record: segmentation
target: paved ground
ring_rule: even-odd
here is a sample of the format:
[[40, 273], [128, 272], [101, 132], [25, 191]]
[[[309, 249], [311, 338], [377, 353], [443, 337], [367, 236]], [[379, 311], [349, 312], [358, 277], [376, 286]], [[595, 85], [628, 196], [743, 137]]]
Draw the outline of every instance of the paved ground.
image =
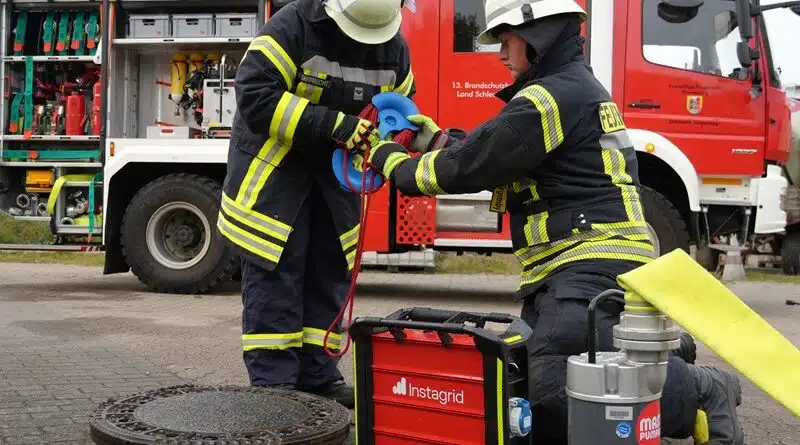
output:
[[[130, 275], [103, 277], [100, 269], [56, 265], [0, 264], [2, 279], [0, 286], [0, 445], [31, 443], [89, 443], [86, 416], [97, 404], [113, 396], [181, 383], [216, 384], [247, 384], [240, 356], [240, 299], [234, 286], [217, 295], [196, 297], [150, 294]], [[357, 314], [385, 315], [398, 308], [416, 305], [490, 311], [519, 312], [507, 296], [515, 284], [513, 278], [490, 276], [397, 275], [364, 272], [360, 278], [361, 288], [357, 301]], [[750, 445], [797, 445], [800, 441], [800, 421], [747, 381], [743, 381], [745, 398], [740, 410]], [[800, 306], [784, 306], [784, 299], [800, 300], [800, 286], [759, 283], [738, 283], [732, 289], [795, 344], [800, 346]], [[701, 346], [700, 357], [704, 363], [721, 364], [718, 358]], [[351, 376], [351, 360], [347, 356], [341, 365], [346, 376]]]

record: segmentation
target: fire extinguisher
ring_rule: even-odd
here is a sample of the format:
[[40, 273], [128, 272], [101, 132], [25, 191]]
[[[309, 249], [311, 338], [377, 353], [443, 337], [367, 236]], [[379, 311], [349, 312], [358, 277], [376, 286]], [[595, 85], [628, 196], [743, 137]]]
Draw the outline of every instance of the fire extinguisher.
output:
[[67, 97], [66, 106], [66, 126], [65, 135], [83, 135], [83, 125], [85, 121], [85, 99], [83, 95], [74, 91]]
[[94, 83], [93, 88], [92, 107], [91, 126], [91, 130], [93, 135], [99, 135], [101, 125], [100, 121], [101, 93], [101, 83], [99, 77], [98, 80]]

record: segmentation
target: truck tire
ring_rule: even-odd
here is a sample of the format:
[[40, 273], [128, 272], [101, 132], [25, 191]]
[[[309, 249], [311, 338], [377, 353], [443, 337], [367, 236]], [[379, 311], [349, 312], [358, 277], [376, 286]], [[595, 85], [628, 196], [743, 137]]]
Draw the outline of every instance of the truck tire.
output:
[[640, 195], [647, 223], [657, 255], [662, 255], [677, 249], [682, 249], [689, 253], [689, 236], [686, 224], [678, 211], [669, 200], [659, 193], [646, 186], [640, 186]]
[[221, 243], [216, 233], [216, 224], [221, 196], [221, 186], [210, 178], [192, 174], [178, 173], [160, 177], [147, 184], [136, 193], [125, 211], [121, 229], [121, 244], [123, 254], [134, 275], [151, 290], [162, 293], [193, 294], [208, 292], [220, 283], [229, 280], [238, 257]]
[[785, 275], [800, 275], [800, 230], [788, 230], [782, 240], [781, 253], [782, 269]]

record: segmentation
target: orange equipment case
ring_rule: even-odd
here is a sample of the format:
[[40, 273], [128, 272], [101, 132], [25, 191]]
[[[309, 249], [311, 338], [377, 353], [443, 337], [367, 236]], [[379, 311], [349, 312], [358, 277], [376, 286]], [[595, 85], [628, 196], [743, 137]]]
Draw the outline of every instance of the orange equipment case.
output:
[[[521, 318], [506, 314], [492, 313], [488, 314], [448, 311], [426, 308], [400, 309], [387, 317], [361, 317], [354, 320], [349, 328], [353, 348], [356, 395], [355, 417], [356, 445], [513, 445], [530, 443], [530, 437], [512, 437], [509, 401], [514, 398], [528, 399], [530, 375], [529, 360], [531, 329]], [[489, 330], [486, 322], [509, 325], [502, 331]]]

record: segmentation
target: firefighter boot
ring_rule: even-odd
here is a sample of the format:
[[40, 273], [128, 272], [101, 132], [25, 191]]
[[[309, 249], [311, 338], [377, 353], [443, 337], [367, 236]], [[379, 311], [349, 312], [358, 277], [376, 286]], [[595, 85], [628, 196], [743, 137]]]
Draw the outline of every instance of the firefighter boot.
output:
[[687, 332], [682, 332], [680, 336], [680, 345], [678, 349], [669, 351], [672, 355], [680, 358], [688, 364], [695, 364], [696, 358], [696, 345], [692, 336]]
[[698, 394], [699, 409], [707, 415], [708, 433], [709, 440], [705, 445], [744, 445], [744, 434], [738, 418], [736, 407], [741, 404], [741, 388], [737, 375], [712, 367], [693, 365], [687, 365], [694, 379]]
[[319, 395], [334, 400], [344, 406], [351, 409], [354, 408], [354, 391], [353, 387], [349, 386], [342, 380], [339, 380], [332, 383], [324, 385], [320, 387], [308, 389], [302, 389], [303, 391]]

